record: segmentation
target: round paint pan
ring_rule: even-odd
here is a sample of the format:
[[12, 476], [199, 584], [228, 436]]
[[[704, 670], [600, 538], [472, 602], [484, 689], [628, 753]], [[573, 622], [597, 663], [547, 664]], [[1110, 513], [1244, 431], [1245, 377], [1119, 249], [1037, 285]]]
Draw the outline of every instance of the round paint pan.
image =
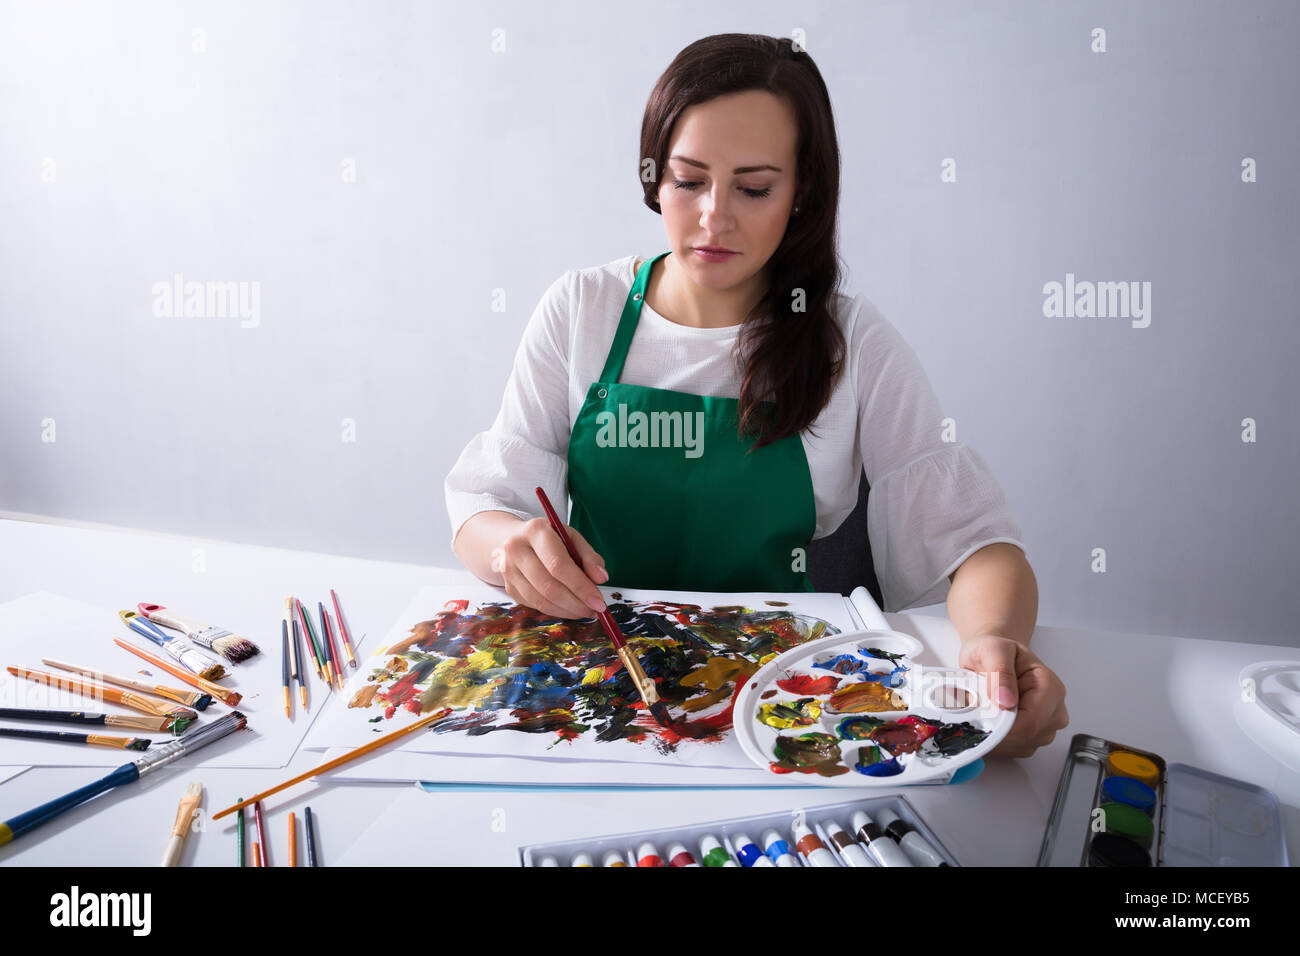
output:
[[[925, 649], [917, 639], [893, 631], [869, 630], [822, 637], [784, 652], [754, 673], [737, 694], [734, 713], [736, 737], [748, 757], [757, 765], [798, 782], [840, 787], [877, 788], [946, 781], [960, 768], [986, 755], [1009, 733], [1017, 712], [1000, 709], [986, 698], [980, 674], [955, 667], [924, 667], [915, 661]], [[809, 721], [764, 723], [758, 718], [764, 704], [770, 717], [776, 704], [794, 713], [808, 713], [815, 703], [818, 715]], [[820, 693], [798, 692], [815, 685]]]

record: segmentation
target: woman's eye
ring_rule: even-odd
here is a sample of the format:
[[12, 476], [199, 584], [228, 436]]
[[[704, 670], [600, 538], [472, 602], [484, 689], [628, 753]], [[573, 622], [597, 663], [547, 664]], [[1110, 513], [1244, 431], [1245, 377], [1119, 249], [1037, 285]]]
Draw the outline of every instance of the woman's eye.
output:
[[[771, 187], [766, 187], [762, 189], [741, 188], [743, 192], [752, 198], [765, 198], [771, 194]], [[677, 189], [683, 189], [692, 191], [698, 187], [700, 183], [696, 181], [685, 181], [677, 180], [673, 183]]]

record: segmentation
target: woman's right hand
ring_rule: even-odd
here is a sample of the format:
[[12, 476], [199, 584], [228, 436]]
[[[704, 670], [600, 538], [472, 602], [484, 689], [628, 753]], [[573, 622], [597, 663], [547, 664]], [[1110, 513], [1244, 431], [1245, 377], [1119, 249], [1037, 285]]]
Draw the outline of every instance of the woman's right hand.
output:
[[565, 619], [590, 618], [607, 606], [597, 584], [609, 579], [603, 559], [575, 529], [566, 525], [566, 531], [582, 561], [582, 568], [571, 559], [563, 542], [544, 516], [525, 520], [492, 554], [492, 570], [503, 575], [505, 589], [516, 602], [545, 614]]

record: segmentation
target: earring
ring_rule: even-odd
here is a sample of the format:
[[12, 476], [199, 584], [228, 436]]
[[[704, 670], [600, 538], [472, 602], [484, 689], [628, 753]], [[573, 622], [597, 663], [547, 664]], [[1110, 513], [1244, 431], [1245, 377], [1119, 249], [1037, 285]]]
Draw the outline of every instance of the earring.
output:
[[793, 213], [797, 213], [799, 212], [799, 208], [800, 207], [796, 206], [793, 209]]

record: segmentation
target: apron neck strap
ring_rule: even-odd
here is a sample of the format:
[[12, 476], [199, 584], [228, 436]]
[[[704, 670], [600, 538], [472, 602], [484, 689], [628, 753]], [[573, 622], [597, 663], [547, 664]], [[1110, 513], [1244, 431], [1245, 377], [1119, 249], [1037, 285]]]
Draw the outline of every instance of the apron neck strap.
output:
[[660, 259], [670, 254], [670, 250], [643, 262], [636, 275], [624, 305], [616, 333], [599, 380], [604, 383], [617, 383], [621, 377], [623, 368], [636, 328], [653, 264]]

